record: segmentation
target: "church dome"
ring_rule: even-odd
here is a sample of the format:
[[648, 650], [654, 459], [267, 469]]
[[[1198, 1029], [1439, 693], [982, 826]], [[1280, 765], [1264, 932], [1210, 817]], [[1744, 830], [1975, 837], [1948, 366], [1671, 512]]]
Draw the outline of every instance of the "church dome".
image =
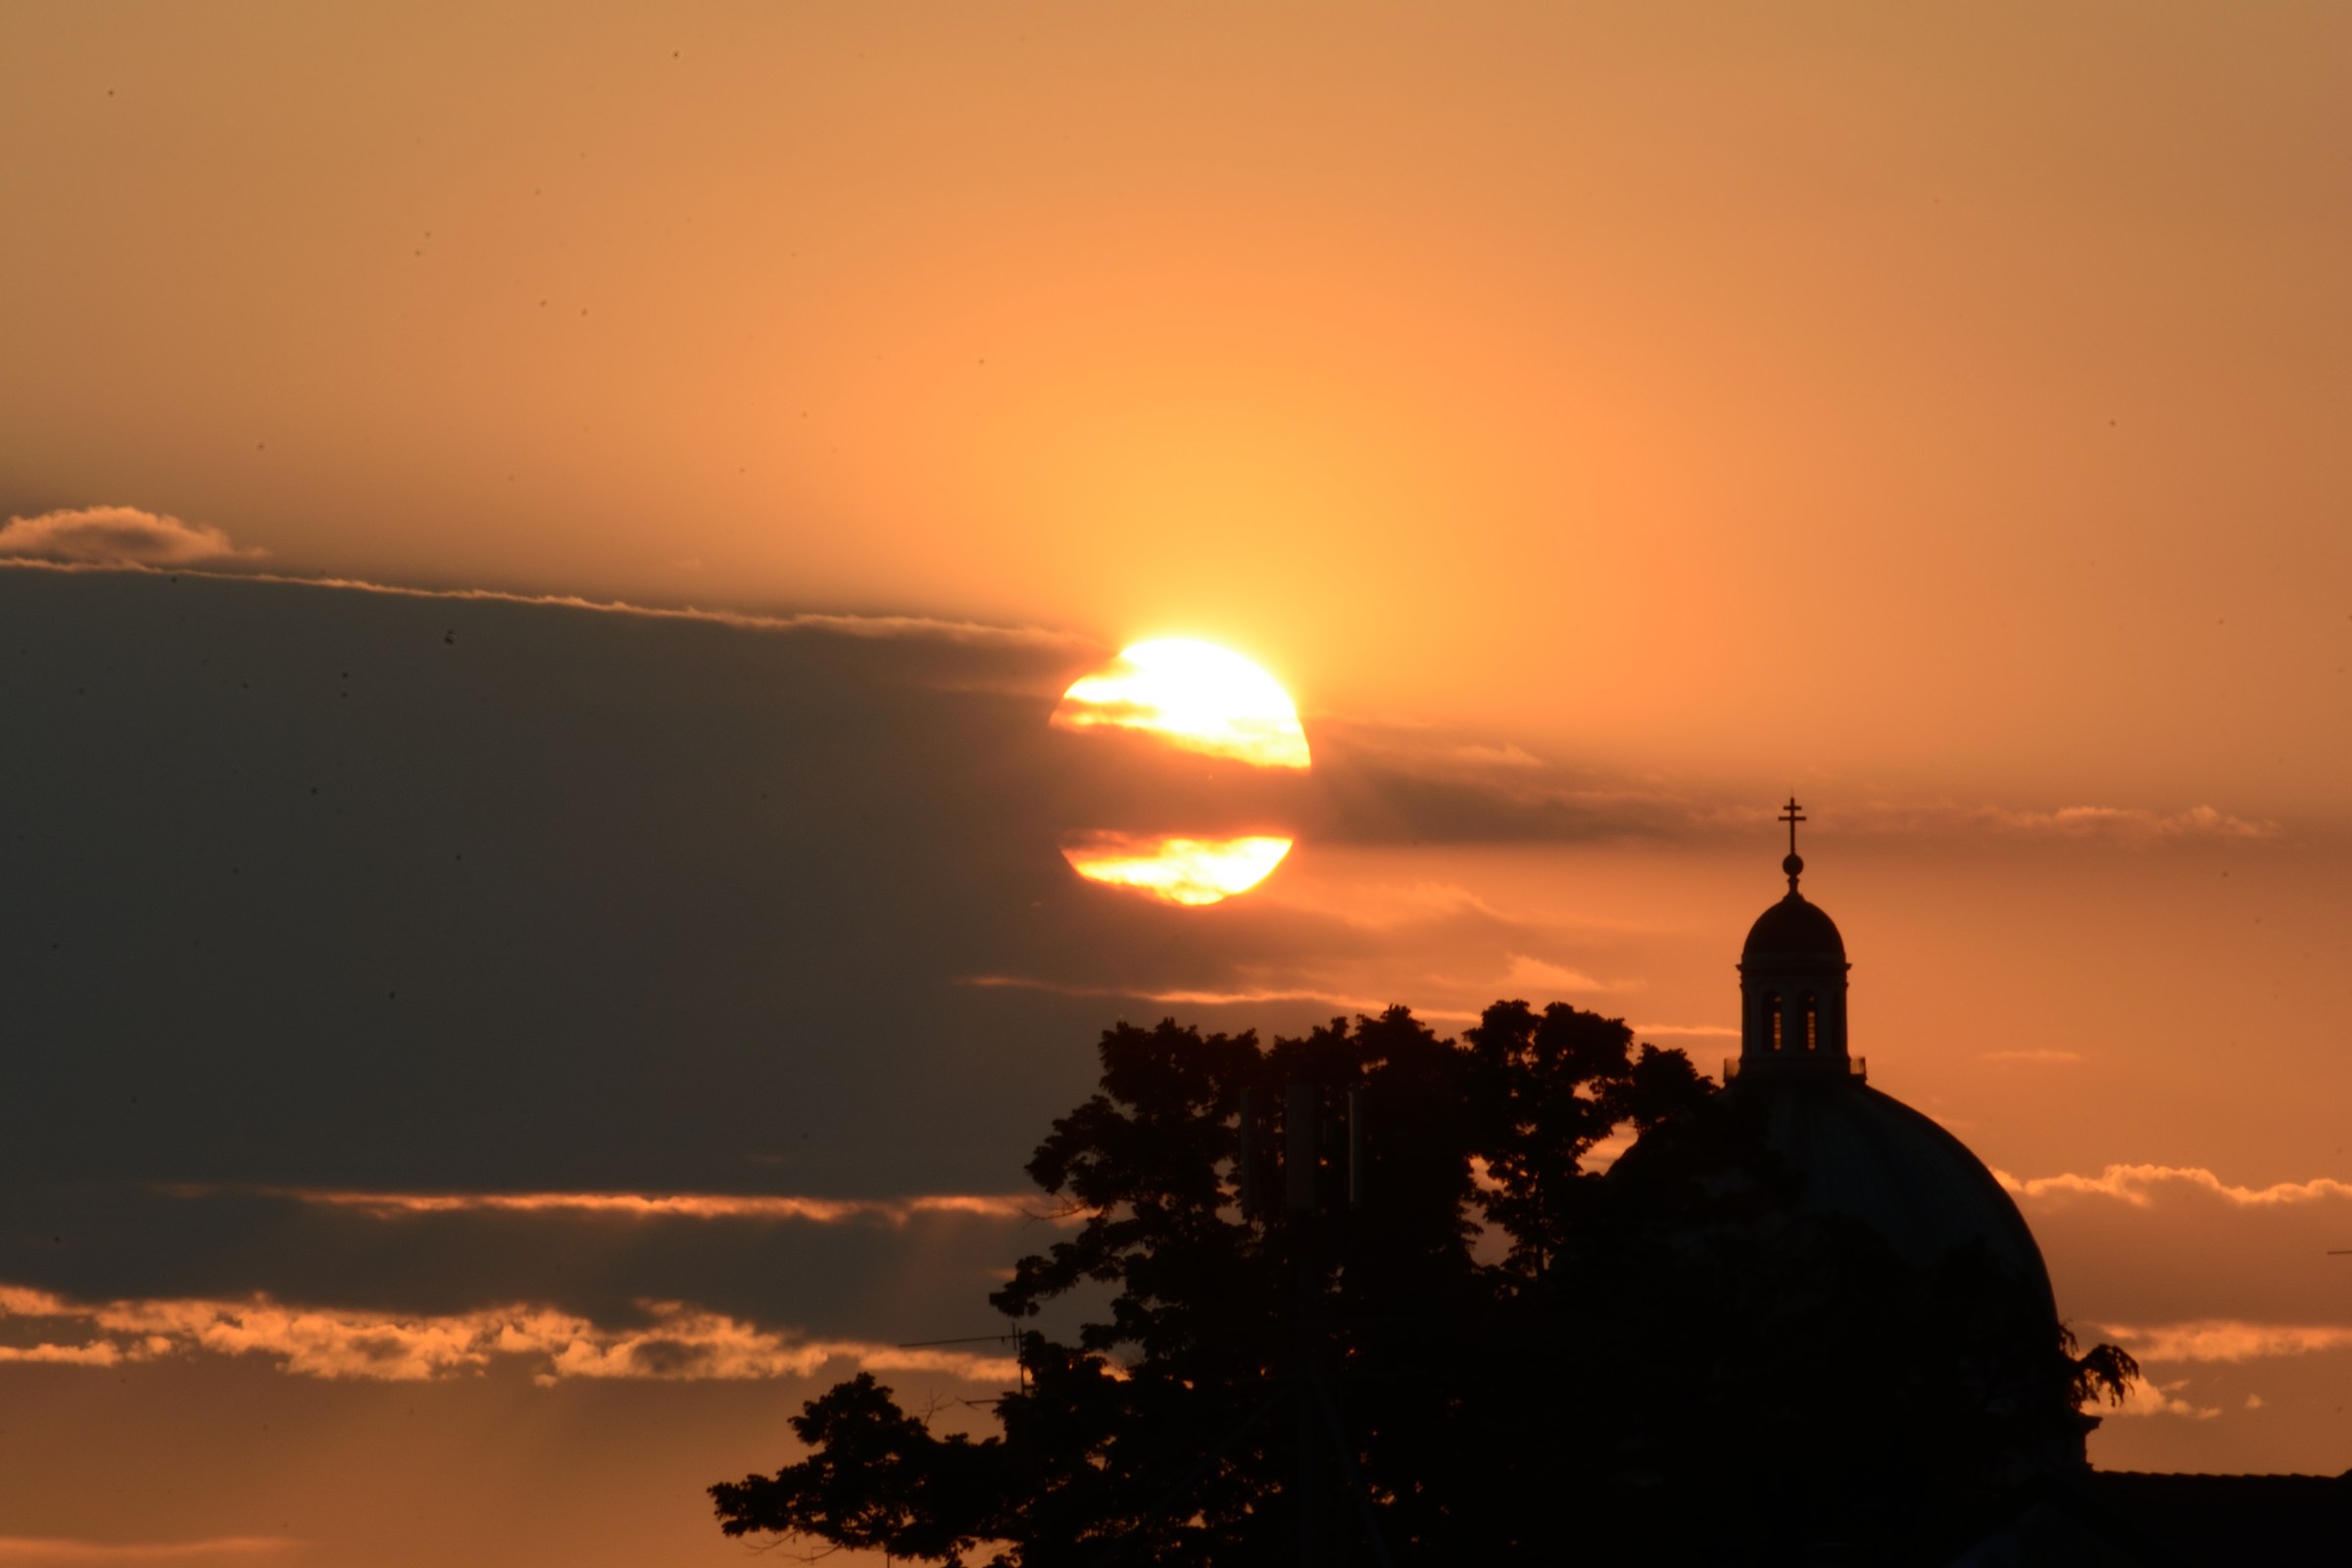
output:
[[1742, 950], [1741, 964], [1824, 961], [1842, 966], [1847, 959], [1840, 932], [1829, 914], [1792, 889], [1787, 896], [1767, 908], [1752, 925]]
[[1725, 1097], [1727, 1109], [1753, 1119], [1765, 1145], [1784, 1160], [1798, 1184], [1802, 1208], [1859, 1220], [1912, 1265], [1926, 1270], [1977, 1245], [2054, 1320], [2055, 1302], [2044, 1262], [2027, 1222], [2006, 1191], [1963, 1143], [1928, 1116], [1857, 1079], [1763, 1073], [1739, 1078]]
[[1794, 826], [1804, 820], [1792, 800], [1784, 818], [1790, 826], [1787, 895], [1764, 909], [1747, 934], [1739, 964], [1742, 1002], [1741, 1053], [1725, 1066], [1725, 1090], [1697, 1136], [1737, 1133], [1740, 1143], [1761, 1142], [1787, 1169], [1801, 1209], [1858, 1220], [1912, 1264], [1926, 1269], [1980, 1244], [1997, 1266], [2054, 1316], [2048, 1274], [2031, 1231], [2010, 1197], [1968, 1148], [1929, 1117], [1867, 1084], [1863, 1059], [1847, 1050], [1847, 950], [1835, 920], [1796, 889], [1804, 864], [1795, 853]]
[[[2026, 1218], [1987, 1167], [1950, 1131], [1865, 1081], [1863, 1058], [1848, 1054], [1846, 947], [1835, 921], [1798, 892], [1793, 827], [1803, 819], [1789, 803], [1788, 892], [1755, 920], [1740, 954], [1741, 1053], [1725, 1066], [1722, 1091], [1686, 1114], [1651, 1126], [1610, 1169], [1608, 1183], [1634, 1209], [1670, 1216], [1681, 1255], [1705, 1260], [1699, 1278], [1731, 1302], [1724, 1328], [1792, 1410], [1842, 1411], [1834, 1421], [1867, 1429], [1877, 1410], [1840, 1404], [1877, 1385], [1839, 1360], [1852, 1313], [1921, 1314], [1901, 1321], [1935, 1324], [1931, 1354], [1950, 1353], [1984, 1423], [1969, 1441], [1986, 1446], [1972, 1460], [2006, 1478], [2080, 1470], [2090, 1418], [2065, 1403], [2062, 1332], [2048, 1271]], [[1934, 1316], [1925, 1303], [1964, 1302], [1975, 1330]], [[1916, 1274], [1880, 1268], [1879, 1249]], [[1966, 1384], [1988, 1366], [1992, 1383]]]

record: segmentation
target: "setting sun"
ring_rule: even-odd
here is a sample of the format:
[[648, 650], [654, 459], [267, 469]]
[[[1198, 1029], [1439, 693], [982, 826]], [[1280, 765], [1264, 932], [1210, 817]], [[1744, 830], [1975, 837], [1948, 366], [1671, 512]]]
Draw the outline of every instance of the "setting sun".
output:
[[1100, 832], [1073, 836], [1062, 851], [1075, 870], [1092, 881], [1133, 889], [1172, 903], [1190, 906], [1209, 905], [1252, 888], [1270, 874], [1292, 848], [1293, 840], [1284, 837], [1258, 836], [1219, 840]]
[[[1070, 684], [1053, 716], [1054, 727], [1083, 735], [1128, 735], [1181, 752], [1248, 764], [1242, 775], [1301, 774], [1311, 765], [1307, 744], [1291, 697], [1273, 677], [1247, 658], [1215, 645], [1191, 639], [1157, 639], [1131, 645], [1106, 664]], [[1255, 887], [1275, 869], [1295, 842], [1274, 823], [1251, 821], [1248, 833], [1200, 831], [1205, 824], [1197, 819], [1152, 825], [1178, 831], [1141, 831], [1145, 824], [1131, 820], [1111, 829], [1097, 822], [1065, 836], [1060, 849], [1071, 866], [1086, 879], [1182, 906], [1206, 906]]]
[[1248, 659], [1215, 645], [1189, 639], [1161, 639], [1137, 644], [1123, 651], [1113, 662], [1070, 685], [1053, 718], [1055, 726], [1079, 730], [1108, 726], [1152, 734], [1180, 749], [1247, 761], [1256, 765], [1305, 769], [1310, 756], [1294, 703], [1276, 680]]

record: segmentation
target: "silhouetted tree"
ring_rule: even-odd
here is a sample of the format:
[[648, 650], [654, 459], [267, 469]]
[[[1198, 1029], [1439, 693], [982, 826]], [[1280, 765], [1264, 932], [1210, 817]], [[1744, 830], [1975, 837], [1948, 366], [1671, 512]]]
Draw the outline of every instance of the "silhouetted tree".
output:
[[[726, 1534], [775, 1533], [950, 1565], [1241, 1564], [1294, 1560], [1302, 1510], [1341, 1551], [1370, 1544], [1369, 1514], [1395, 1562], [1510, 1561], [1573, 1545], [1602, 1560], [1718, 1560], [1728, 1539], [1751, 1561], [1831, 1534], [1883, 1550], [1959, 1528], [2005, 1482], [2002, 1463], [2065, 1427], [2097, 1391], [2117, 1397], [2135, 1369], [2111, 1346], [2075, 1359], [1984, 1258], [1961, 1257], [1932, 1279], [1906, 1267], [1869, 1233], [1805, 1215], [1762, 1146], [1663, 1142], [1637, 1181], [1604, 1180], [1586, 1158], [1612, 1131], [1694, 1118], [1715, 1092], [1680, 1052], [1636, 1046], [1625, 1024], [1568, 1007], [1491, 1006], [1460, 1044], [1440, 1039], [1402, 1008], [1276, 1041], [1123, 1024], [1102, 1035], [1101, 1092], [1055, 1123], [1027, 1171], [1085, 1220], [1073, 1236], [1021, 1262], [993, 1304], [1024, 1320], [1060, 1297], [1104, 1303], [1069, 1345], [1031, 1330], [1019, 1343], [1028, 1386], [998, 1403], [999, 1436], [936, 1435], [865, 1374], [809, 1402], [793, 1424], [810, 1456], [778, 1472], [710, 1489]], [[1322, 1127], [1313, 1210], [1240, 1210], [1243, 1091], [1260, 1091], [1268, 1146], [1284, 1144], [1287, 1085], [1316, 1085]], [[1346, 1202], [1348, 1092], [1363, 1125], [1360, 1207]]]

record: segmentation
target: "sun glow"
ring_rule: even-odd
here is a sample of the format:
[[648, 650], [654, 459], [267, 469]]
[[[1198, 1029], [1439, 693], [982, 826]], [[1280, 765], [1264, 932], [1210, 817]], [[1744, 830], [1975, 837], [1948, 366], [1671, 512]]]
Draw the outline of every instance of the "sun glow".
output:
[[1090, 880], [1130, 889], [1174, 904], [1201, 906], [1249, 890], [1268, 876], [1293, 847], [1290, 838], [1261, 836], [1222, 839], [1096, 832], [1073, 836], [1061, 849], [1072, 867]]
[[1309, 764], [1309, 751], [1293, 702], [1271, 675], [1244, 657], [1213, 645], [1187, 638], [1142, 642], [1123, 651], [1112, 663], [1071, 684], [1052, 720], [1056, 726], [1076, 730], [1105, 727], [1146, 732], [1183, 750], [1238, 760], [1261, 766], [1305, 769]]

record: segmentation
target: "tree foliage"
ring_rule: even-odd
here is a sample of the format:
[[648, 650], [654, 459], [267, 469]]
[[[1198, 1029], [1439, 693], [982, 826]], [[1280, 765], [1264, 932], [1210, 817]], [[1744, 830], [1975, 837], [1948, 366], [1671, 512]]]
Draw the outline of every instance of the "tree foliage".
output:
[[[812, 1400], [792, 1424], [810, 1454], [775, 1473], [711, 1488], [721, 1527], [952, 1565], [1239, 1564], [1285, 1560], [1303, 1507], [1339, 1551], [1364, 1551], [1373, 1528], [1398, 1564], [1508, 1560], [1576, 1544], [1605, 1559], [1709, 1560], [1735, 1532], [1750, 1561], [1827, 1538], [1872, 1543], [1884, 1561], [1962, 1526], [2029, 1456], [2066, 1443], [2084, 1400], [2120, 1394], [2135, 1368], [2111, 1346], [2080, 1357], [1982, 1255], [1922, 1276], [1866, 1232], [1804, 1213], [1758, 1140], [1660, 1138], [1636, 1179], [1603, 1179], [1588, 1156], [1618, 1130], [1707, 1125], [1714, 1090], [1680, 1052], [1636, 1046], [1625, 1024], [1567, 1006], [1493, 1005], [1459, 1042], [1441, 1039], [1402, 1007], [1283, 1040], [1122, 1024], [1102, 1036], [1100, 1092], [1054, 1124], [1027, 1171], [1084, 1220], [1072, 1235], [1021, 1262], [992, 1303], [1025, 1322], [1060, 1298], [1099, 1303], [1070, 1343], [1024, 1332], [1025, 1388], [1000, 1401], [996, 1436], [937, 1435], [864, 1374]], [[1289, 1085], [1317, 1086], [1319, 1201], [1311, 1212], [1241, 1212], [1242, 1095], [1258, 1090], [1279, 1148]], [[1360, 1119], [1360, 1205], [1347, 1201], [1349, 1106]]]

